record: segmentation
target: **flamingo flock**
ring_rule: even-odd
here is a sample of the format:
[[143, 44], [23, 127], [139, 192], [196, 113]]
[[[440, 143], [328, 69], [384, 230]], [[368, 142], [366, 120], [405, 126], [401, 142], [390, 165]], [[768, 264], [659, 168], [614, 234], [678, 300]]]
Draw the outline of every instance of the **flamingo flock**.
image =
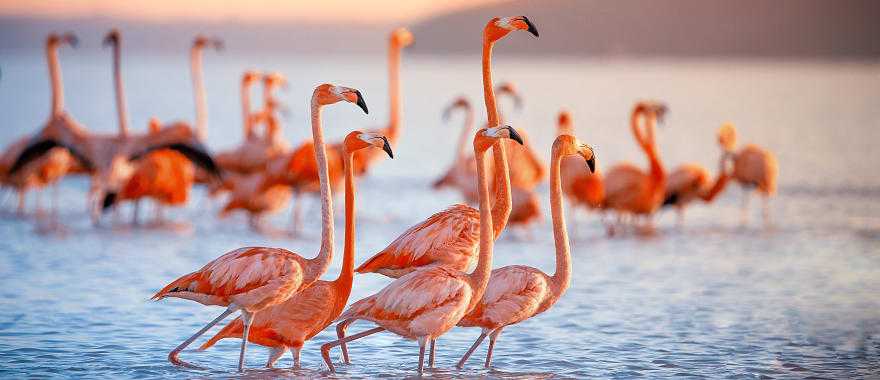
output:
[[[293, 146], [283, 137], [282, 115], [286, 110], [274, 92], [288, 83], [281, 73], [247, 70], [241, 75], [242, 139], [236, 147], [213, 155], [204, 145], [208, 123], [202, 64], [204, 48], [223, 49], [222, 40], [197, 35], [189, 52], [196, 109], [194, 124], [183, 121], [163, 124], [153, 117], [145, 132], [130, 131], [122, 75], [122, 34], [112, 29], [103, 41], [112, 51], [118, 133], [94, 134], [65, 111], [59, 49], [77, 43], [74, 34], [50, 34], [45, 44], [52, 92], [50, 116], [39, 130], [12, 143], [0, 157], [0, 183], [18, 193], [18, 213], [25, 214], [25, 193], [56, 185], [65, 175], [89, 175], [88, 211], [96, 225], [104, 213], [126, 202], [133, 203], [132, 224], [139, 224], [139, 202], [148, 199], [157, 205], [156, 224], [163, 223], [162, 208], [186, 205], [192, 186], [206, 186], [212, 196], [225, 197], [221, 215], [245, 211], [254, 230], [265, 231], [263, 216], [283, 210], [293, 198], [291, 233], [300, 229], [302, 195], [316, 195], [320, 201], [321, 237], [317, 253], [309, 259], [283, 248], [247, 247], [232, 250], [162, 287], [151, 299], [179, 298], [226, 309], [167, 354], [174, 366], [199, 367], [180, 358], [181, 353], [214, 326], [237, 312], [238, 316], [199, 347], [204, 351], [224, 339], [241, 339], [237, 370], [244, 371], [248, 342], [270, 348], [266, 366], [271, 367], [289, 350], [296, 369], [301, 368], [300, 354], [307, 342], [334, 323], [337, 339], [320, 345], [323, 362], [334, 373], [337, 367], [330, 354], [338, 347], [345, 366], [351, 363], [348, 344], [385, 331], [418, 343], [418, 373], [435, 366], [436, 340], [457, 326], [480, 328], [480, 333], [456, 365], [461, 369], [485, 339], [489, 340], [484, 366], [489, 369], [501, 331], [549, 311], [563, 297], [573, 278], [566, 213], [581, 209], [597, 213], [611, 236], [632, 231], [654, 233], [654, 216], [665, 207], [675, 208], [682, 225], [685, 209], [696, 201], [713, 202], [732, 180], [744, 187], [743, 215], [745, 219], [751, 191], [762, 195], [765, 225], [770, 223], [768, 200], [776, 191], [777, 163], [773, 153], [756, 145], [736, 146], [736, 128], [727, 122], [716, 133], [721, 152], [715, 176], [698, 164], [688, 162], [667, 173], [655, 135], [669, 108], [657, 100], [638, 101], [631, 111], [629, 127], [647, 162], [643, 165], [623, 162], [601, 171], [593, 148], [576, 137], [573, 114], [563, 108], [559, 113], [548, 165], [522, 129], [506, 125], [495, 95], [512, 97], [516, 109], [521, 109], [524, 99], [514, 82], [494, 83], [492, 73], [493, 46], [516, 30], [539, 36], [537, 27], [525, 16], [491, 18], [482, 30], [482, 87], [487, 119], [478, 129], [474, 107], [466, 97], [458, 97], [442, 112], [447, 122], [455, 110], [463, 111], [463, 124], [450, 168], [433, 183], [434, 190], [456, 189], [465, 203], [453, 204], [403, 231], [360, 265], [356, 265], [356, 178], [365, 175], [384, 154], [393, 159], [403, 126], [400, 69], [402, 51], [414, 42], [414, 35], [404, 27], [391, 31], [388, 42], [389, 121], [380, 128], [350, 131], [341, 141], [325, 142], [322, 121], [323, 108], [338, 103], [350, 103], [370, 113], [360, 90], [332, 84], [317, 85], [310, 99], [312, 138]], [[493, 268], [494, 244], [508, 226], [526, 229], [543, 215], [538, 190], [548, 178], [550, 214], [555, 252], [555, 269], [552, 275], [522, 264]], [[341, 270], [334, 280], [322, 280], [334, 258], [334, 196], [341, 184], [344, 196], [344, 244]], [[391, 278], [390, 283], [371, 295], [349, 304], [356, 274], [377, 273]], [[262, 85], [262, 107], [255, 109], [250, 95], [258, 83]], [[376, 326], [350, 335], [348, 330], [356, 320]]]

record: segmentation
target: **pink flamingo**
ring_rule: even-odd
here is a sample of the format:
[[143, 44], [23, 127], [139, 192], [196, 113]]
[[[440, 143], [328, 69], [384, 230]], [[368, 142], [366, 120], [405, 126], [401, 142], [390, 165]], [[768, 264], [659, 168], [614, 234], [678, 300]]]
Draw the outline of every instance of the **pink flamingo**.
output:
[[321, 122], [321, 111], [323, 106], [343, 101], [358, 104], [366, 113], [367, 109], [359, 90], [325, 84], [315, 88], [311, 102], [313, 139], [318, 147], [317, 159], [322, 169], [319, 174], [322, 188], [322, 231], [321, 248], [314, 259], [306, 259], [293, 252], [281, 248], [247, 247], [231, 251], [212, 261], [199, 270], [183, 276], [169, 284], [152, 297], [156, 300], [171, 297], [187, 299], [206, 305], [227, 306], [224, 312], [169, 353], [168, 358], [174, 365], [192, 366], [178, 358], [179, 353], [210, 328], [236, 311], [240, 310], [244, 326], [238, 369], [243, 370], [246, 345], [250, 328], [255, 314], [269, 307], [280, 304], [309, 286], [320, 278], [330, 265], [333, 253], [333, 213], [327, 178], [326, 161]]
[[748, 205], [751, 192], [758, 192], [762, 197], [762, 213], [765, 227], [770, 225], [769, 197], [774, 195], [777, 190], [778, 162], [774, 154], [765, 148], [752, 144], [748, 144], [736, 151], [736, 130], [733, 124], [727, 123], [720, 128], [719, 135], [719, 141], [727, 153], [732, 157], [733, 163], [732, 179], [739, 183], [744, 192], [742, 208], [742, 223], [746, 224], [748, 217]]
[[[322, 354], [331, 371], [335, 370], [329, 358], [329, 350], [334, 346], [341, 345], [344, 361], [348, 364], [347, 342], [382, 331], [387, 330], [410, 339], [417, 339], [420, 345], [419, 372], [423, 370], [425, 343], [431, 341], [432, 352], [437, 338], [453, 327], [464, 314], [472, 309], [484, 292], [491, 266], [493, 242], [501, 232], [495, 225], [496, 220], [504, 224], [510, 209], [510, 194], [504, 194], [494, 210], [490, 210], [485, 158], [485, 153], [490, 147], [501, 152], [494, 153], [498, 171], [503, 173], [498, 187], [502, 193], [507, 193], [509, 186], [508, 170], [501, 138], [509, 138], [521, 142], [519, 135], [510, 127], [495, 126], [478, 130], [474, 139], [474, 154], [477, 161], [479, 198], [479, 253], [476, 268], [471, 275], [441, 262], [417, 270], [413, 270], [394, 281], [377, 294], [354, 303], [338, 320], [337, 333], [339, 340], [322, 345]], [[498, 124], [498, 116], [491, 76], [491, 52], [495, 42], [505, 37], [513, 30], [526, 30], [538, 37], [538, 32], [534, 25], [524, 16], [517, 17], [494, 18], [487, 23], [483, 33], [482, 65], [484, 97], [490, 126]], [[347, 326], [359, 319], [371, 320], [381, 326], [348, 337], [344, 337]], [[426, 245], [434, 241], [436, 234], [421, 234], [416, 232], [412, 243]], [[441, 257], [458, 255], [452, 250], [430, 252]], [[433, 366], [433, 354], [429, 360], [429, 365]], [[389, 274], [399, 274], [405, 271], [396, 271]]]
[[503, 267], [493, 270], [485, 293], [476, 305], [457, 325], [464, 327], [481, 327], [482, 333], [458, 363], [458, 367], [462, 368], [470, 356], [486, 337], [490, 338], [485, 367], [490, 367], [493, 350], [497, 339], [505, 327], [518, 323], [544, 312], [554, 305], [569, 287], [571, 276], [571, 265], [570, 250], [562, 202], [562, 192], [560, 169], [563, 157], [579, 155], [585, 160], [590, 171], [595, 168], [595, 159], [592, 148], [582, 144], [571, 135], [559, 135], [553, 145], [551, 160], [551, 208], [553, 228], [556, 250], [556, 272], [552, 275], [546, 274], [535, 268], [519, 265]]
[[[254, 318], [249, 336], [251, 342], [272, 348], [266, 367], [270, 367], [290, 348], [294, 361], [294, 368], [300, 368], [300, 352], [305, 341], [309, 340], [329, 325], [340, 315], [349, 298], [352, 286], [354, 270], [355, 210], [355, 184], [352, 166], [354, 152], [370, 147], [382, 148], [393, 159], [393, 154], [385, 136], [374, 133], [353, 131], [344, 139], [345, 167], [345, 236], [342, 269], [337, 279], [333, 281], [317, 281], [309, 287], [280, 304], [266, 309]], [[201, 346], [200, 350], [207, 349], [220, 340], [226, 338], [240, 338], [244, 330], [244, 324], [240, 317], [229, 324], [221, 331]]]

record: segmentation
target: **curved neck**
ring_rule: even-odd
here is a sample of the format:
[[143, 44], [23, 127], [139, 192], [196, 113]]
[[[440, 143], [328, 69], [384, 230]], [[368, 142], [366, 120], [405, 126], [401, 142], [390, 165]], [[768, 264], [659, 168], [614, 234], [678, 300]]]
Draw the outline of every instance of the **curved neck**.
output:
[[712, 202], [724, 189], [730, 178], [730, 175], [726, 172], [724, 164], [725, 160], [724, 157], [722, 157], [719, 164], [719, 170], [713, 183], [711, 187], [702, 191], [699, 195], [702, 200], [707, 203]]
[[[635, 138], [649, 160], [651, 178], [656, 182], [662, 182], [665, 178], [665, 171], [656, 153], [656, 144], [654, 140], [654, 132], [656, 121], [654, 115], [650, 113], [646, 113], [643, 107], [639, 106], [633, 112], [631, 116], [631, 128]], [[642, 128], [639, 124], [639, 115], [644, 115], [646, 126]]]
[[113, 43], [113, 62], [114, 78], [116, 97], [116, 102], [118, 118], [119, 133], [121, 137], [128, 137], [128, 131], [127, 108], [126, 104], [121, 69], [121, 42], [117, 39], [115, 43]]
[[47, 43], [46, 50], [47, 60], [51, 83], [50, 81], [52, 93], [51, 115], [55, 116], [63, 112], [64, 106], [64, 102], [63, 83], [60, 65], [58, 55], [57, 47]]
[[570, 249], [569, 242], [565, 220], [564, 210], [562, 205], [561, 166], [562, 156], [559, 151], [559, 147], [554, 146], [551, 161], [550, 196], [552, 221], [556, 255], [556, 269], [552, 277], [558, 295], [565, 291], [569, 286], [572, 268], [570, 257]]
[[389, 46], [388, 56], [389, 94], [389, 101], [390, 107], [389, 116], [390, 118], [387, 136], [392, 143], [397, 139], [399, 132], [401, 116], [400, 95], [401, 91], [400, 86], [400, 78], [401, 46], [392, 41]]
[[468, 142], [474, 127], [474, 112], [471, 106], [469, 105], [462, 108], [465, 112], [465, 118], [462, 130], [459, 138], [455, 161], [458, 162], [462, 162], [466, 159], [467, 153]]
[[636, 141], [643, 150], [648, 154], [648, 142], [647, 142], [639, 124], [639, 119], [642, 114], [643, 116], [643, 109], [640, 107], [638, 107], [631, 113], [630, 126], [633, 134]]
[[244, 135], [247, 140], [251, 140], [254, 136], [253, 127], [253, 118], [251, 114], [250, 87], [250, 83], [246, 82], [242, 82], [241, 91], [242, 111], [243, 121]]
[[205, 90], [203, 81], [202, 64], [202, 49], [194, 45], [191, 50], [191, 73], [194, 92], [196, 111], [196, 132], [200, 140], [205, 140], [207, 132], [207, 117], [206, 110], [207, 108]]
[[322, 227], [321, 238], [321, 244], [319, 252], [315, 258], [310, 261], [308, 280], [313, 281], [320, 277], [328, 268], [333, 256], [334, 229], [333, 220], [333, 208], [328, 179], [328, 167], [326, 155], [326, 149], [323, 138], [321, 119], [322, 106], [313, 98], [311, 106], [311, 118], [313, 138], [318, 168], [318, 173], [320, 186]]
[[477, 165], [480, 220], [479, 251], [478, 261], [475, 269], [469, 276], [471, 285], [473, 292], [467, 310], [469, 311], [473, 309], [482, 297], [485, 292], [491, 274], [492, 264], [492, 254], [494, 243], [492, 218], [490, 208], [489, 199], [488, 182], [486, 176], [486, 168], [485, 151], [474, 148]]
[[347, 302], [348, 295], [350, 294], [354, 272], [354, 254], [355, 226], [355, 186], [352, 168], [353, 162], [353, 153], [345, 150], [344, 167], [345, 217], [344, 248], [342, 265], [340, 273], [336, 281], [341, 290], [345, 293], [345, 297], [341, 297], [343, 303]]

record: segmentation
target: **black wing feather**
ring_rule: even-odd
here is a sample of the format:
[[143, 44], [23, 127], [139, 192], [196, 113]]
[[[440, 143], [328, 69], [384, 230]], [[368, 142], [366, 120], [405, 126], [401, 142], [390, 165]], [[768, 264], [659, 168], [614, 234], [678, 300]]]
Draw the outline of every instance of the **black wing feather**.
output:
[[68, 150], [73, 157], [88, 171], [92, 171], [94, 167], [93, 163], [87, 157], [77, 150], [69, 146], [52, 139], [40, 140], [29, 145], [19, 154], [9, 171], [9, 175], [14, 175], [25, 166], [44, 155], [53, 148], [60, 147]]
[[135, 160], [140, 158], [148, 153], [156, 150], [167, 149], [174, 150], [182, 154], [193, 163], [203, 168], [217, 178], [222, 180], [222, 174], [219, 167], [211, 156], [201, 144], [173, 143], [168, 144], [162, 144], [148, 147], [145, 151], [139, 153], [131, 156], [130, 159]]

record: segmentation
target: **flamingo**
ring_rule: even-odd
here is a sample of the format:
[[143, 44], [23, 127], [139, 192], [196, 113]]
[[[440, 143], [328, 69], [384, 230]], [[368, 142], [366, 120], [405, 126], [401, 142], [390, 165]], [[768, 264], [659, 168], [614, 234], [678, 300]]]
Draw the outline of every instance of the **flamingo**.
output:
[[[475, 304], [485, 290], [491, 268], [494, 236], [485, 169], [485, 152], [500, 138], [519, 138], [510, 126], [479, 129], [474, 139], [474, 148], [478, 163], [478, 175], [481, 192], [480, 199], [480, 246], [477, 266], [471, 274], [440, 265], [414, 271], [397, 279], [376, 294], [357, 301], [338, 317], [339, 325], [337, 329], [340, 339], [321, 345], [322, 355], [331, 372], [335, 372], [335, 368], [329, 357], [330, 348], [382, 331], [387, 330], [408, 339], [418, 340], [420, 348], [418, 369], [419, 373], [423, 372], [425, 345], [429, 340], [433, 345], [435, 340], [453, 327]], [[376, 323], [379, 327], [346, 337], [342, 337], [345, 327], [360, 319]]]
[[[251, 342], [272, 348], [266, 365], [269, 369], [289, 348], [292, 354], [295, 368], [300, 369], [300, 352], [305, 341], [309, 340], [329, 325], [340, 315], [351, 293], [354, 270], [355, 210], [355, 184], [352, 169], [353, 156], [355, 152], [370, 147], [382, 148], [393, 159], [393, 154], [385, 136], [367, 132], [353, 131], [344, 139], [345, 167], [345, 236], [342, 268], [338, 277], [332, 281], [317, 281], [309, 287], [280, 304], [266, 309], [254, 318], [249, 336]], [[241, 338], [244, 330], [243, 322], [239, 317], [201, 346], [199, 350], [205, 350], [223, 338]]]
[[[656, 143], [654, 138], [655, 124], [662, 119], [667, 109], [665, 105], [654, 102], [638, 102], [632, 112], [630, 123], [636, 141], [645, 153], [648, 159], [650, 166], [647, 173], [630, 163], [621, 163], [611, 168], [604, 178], [605, 196], [603, 207], [617, 212], [619, 219], [627, 214], [647, 217], [646, 230], [653, 231], [652, 216], [661, 205], [664, 199], [666, 183], [666, 173], [658, 157]], [[639, 126], [639, 118], [643, 114], [647, 120], [647, 126], [643, 128]], [[609, 228], [609, 234], [614, 234], [613, 228]]]
[[[405, 28], [397, 28], [392, 31], [389, 36], [388, 64], [389, 74], [389, 121], [387, 127], [370, 131], [387, 136], [392, 147], [395, 147], [400, 134], [401, 124], [400, 85], [400, 66], [402, 49], [412, 44], [414, 39], [410, 31]], [[302, 195], [316, 192], [315, 162], [310, 158], [314, 149], [311, 141], [306, 141], [293, 150], [288, 161], [290, 173], [284, 175], [283, 181], [293, 188], [294, 204], [291, 216], [292, 231], [296, 233], [301, 227], [301, 219]], [[354, 173], [358, 176], [365, 174], [368, 169], [376, 160], [381, 158], [381, 153], [369, 151], [356, 152], [354, 159]], [[330, 150], [335, 150], [337, 159], [330, 161], [331, 187], [336, 188], [341, 183], [342, 163], [342, 143], [335, 143], [330, 145]]]
[[179, 353], [214, 325], [240, 309], [244, 328], [238, 368], [239, 372], [243, 371], [245, 350], [249, 332], [255, 314], [269, 307], [280, 304], [308, 287], [320, 278], [327, 269], [332, 259], [334, 234], [332, 202], [327, 177], [326, 158], [321, 125], [321, 111], [324, 106], [344, 101], [356, 104], [367, 113], [367, 107], [359, 91], [355, 89], [327, 84], [322, 84], [315, 88], [311, 101], [312, 134], [317, 147], [316, 159], [322, 169], [319, 173], [322, 197], [322, 234], [320, 251], [313, 259], [306, 259], [290, 251], [281, 248], [249, 247], [240, 248], [229, 252], [210, 262], [198, 271], [185, 275], [170, 283], [151, 298], [157, 300], [169, 297], [188, 299], [208, 306], [212, 305], [225, 306], [226, 310], [200, 330], [169, 353], [168, 358], [174, 365], [193, 366], [179, 359]]
[[[429, 365], [433, 367], [435, 339], [444, 333], [467, 312], [471, 310], [484, 289], [484, 277], [491, 267], [491, 248], [504, 228], [511, 208], [510, 182], [503, 141], [497, 137], [507, 137], [522, 144], [522, 139], [513, 128], [498, 126], [499, 120], [491, 74], [491, 57], [494, 44], [514, 30], [526, 30], [538, 38], [538, 30], [525, 16], [494, 18], [487, 23], [483, 31], [482, 70], [484, 97], [490, 127], [479, 130], [474, 139], [474, 155], [476, 159], [479, 196], [479, 215], [475, 219], [472, 209], [464, 205], [457, 205], [426, 220], [406, 232], [381, 253], [368, 260], [356, 272], [376, 272], [398, 278], [379, 293], [356, 303], [341, 317], [337, 329], [338, 340], [322, 346], [322, 355], [333, 371], [329, 358], [329, 348], [340, 344], [344, 362], [349, 363], [347, 342], [386, 329], [406, 337], [418, 338], [420, 345], [419, 373], [423, 368], [423, 359], [426, 340], [431, 342]], [[451, 275], [462, 279], [473, 255], [471, 226], [478, 224], [478, 258], [476, 268], [470, 278], [464, 278], [467, 286], [459, 289], [470, 290], [471, 294], [448, 292], [458, 286], [448, 281]], [[496, 187], [495, 208], [489, 209], [487, 177], [484, 153], [488, 148], [487, 136], [494, 137], [493, 154], [496, 165]], [[345, 338], [346, 328], [357, 319], [368, 319], [382, 326]], [[467, 304], [467, 309], [461, 310], [455, 307]], [[419, 290], [421, 286], [429, 287], [424, 293]], [[409, 302], [397, 302], [405, 298]], [[505, 128], [507, 136], [502, 135]]]
[[[535, 151], [526, 132], [521, 133], [524, 142], [523, 146], [507, 143], [510, 165], [511, 186], [515, 189], [533, 190], [546, 176], [547, 171], [546, 165]], [[523, 105], [522, 97], [516, 85], [511, 82], [504, 82], [495, 89], [500, 94], [510, 95], [514, 102], [515, 109], [521, 109]], [[514, 192], [514, 203], [516, 203], [516, 195]]]
[[[359, 273], [378, 273], [394, 278], [400, 277], [420, 267], [438, 265], [448, 266], [459, 271], [465, 271], [472, 265], [478, 245], [480, 214], [478, 210], [463, 204], [458, 204], [435, 214], [404, 232], [383, 250], [367, 260], [355, 270]], [[491, 77], [491, 54], [494, 43], [519, 27], [510, 24], [524, 25], [526, 29], [537, 37], [537, 30], [523, 16], [523, 19], [505, 18], [490, 22], [484, 30], [482, 68], [484, 96], [489, 126], [500, 126], [500, 118], [496, 103], [495, 91]], [[493, 148], [493, 157], [496, 186], [495, 204], [492, 213], [495, 229], [494, 237], [498, 238], [506, 225], [511, 213], [512, 205], [507, 157], [503, 141], [499, 141], [499, 145]], [[521, 137], [516, 133], [513, 141], [522, 142]]]
[[[13, 175], [9, 172], [16, 159], [27, 146], [30, 141], [30, 137], [24, 137], [11, 144], [0, 156], [0, 184], [15, 190], [18, 195], [18, 214], [23, 216], [24, 212], [26, 193], [32, 188], [42, 188], [53, 184], [57, 204], [57, 182], [64, 176], [73, 169], [76, 164], [75, 160], [67, 150], [60, 147], [52, 149], [43, 157], [21, 169], [20, 173]], [[52, 32], [46, 40], [46, 53], [51, 81], [52, 98], [51, 109], [48, 123], [76, 123], [64, 109], [64, 102], [63, 83], [60, 64], [58, 58], [58, 47], [67, 44], [73, 47], [77, 46], [77, 37], [71, 33], [59, 35]]]
[[194, 40], [190, 50], [191, 75], [194, 92], [194, 96], [196, 107], [196, 134], [200, 141], [205, 141], [207, 134], [207, 106], [206, 93], [204, 85], [203, 64], [202, 65], [203, 51], [205, 47], [211, 47], [218, 51], [223, 49], [224, 45], [223, 41], [218, 38], [210, 38], [199, 34]]
[[[719, 162], [718, 173], [714, 180], [710, 180], [710, 175], [707, 169], [696, 163], [686, 163], [681, 165], [669, 174], [667, 182], [666, 193], [663, 206], [675, 207], [678, 215], [678, 225], [682, 226], [684, 222], [684, 210], [693, 200], [700, 199], [706, 203], [710, 203], [723, 191], [731, 176], [727, 169], [726, 161], [732, 156], [724, 151]], [[719, 146], [724, 140], [725, 128], [721, 128], [718, 133]]]
[[432, 184], [432, 188], [437, 189], [442, 189], [447, 187], [451, 187], [457, 189], [461, 193], [468, 204], [476, 204], [478, 197], [475, 174], [476, 170], [475, 160], [471, 157], [467, 155], [467, 147], [470, 136], [474, 127], [474, 111], [468, 99], [463, 96], [459, 96], [443, 111], [443, 119], [448, 122], [453, 111], [457, 109], [462, 109], [465, 114], [464, 124], [458, 141], [456, 153], [451, 164], [445, 173]]
[[248, 70], [243, 73], [241, 81], [241, 96], [244, 140], [241, 145], [232, 150], [218, 153], [216, 157], [218, 164], [226, 172], [232, 172], [247, 173], [255, 171], [259, 169], [259, 163], [254, 164], [242, 158], [251, 147], [255, 145], [260, 145], [261, 142], [254, 131], [254, 123], [257, 117], [251, 110], [250, 93], [250, 89], [253, 84], [260, 80], [262, 76], [260, 72], [253, 70]]
[[[157, 222], [161, 222], [162, 206], [178, 206], [186, 203], [194, 178], [194, 171], [193, 164], [182, 154], [170, 149], [160, 149], [148, 153], [140, 159], [133, 163], [132, 173], [116, 196], [106, 197], [102, 207], [106, 210], [120, 201], [134, 201], [133, 224], [137, 224], [139, 211], [140, 200], [144, 198], [151, 198], [157, 202]], [[114, 78], [118, 119], [120, 130], [120, 137], [128, 138], [128, 120], [124, 89], [121, 72], [121, 34], [118, 29], [113, 29], [105, 36], [104, 45], [113, 47]], [[161, 127], [157, 119], [153, 118], [149, 122], [150, 134], [154, 136], [161, 132]]]
[[551, 162], [551, 207], [553, 230], [556, 252], [556, 269], [554, 274], [548, 275], [535, 268], [520, 265], [506, 266], [492, 271], [486, 291], [478, 303], [457, 325], [464, 327], [481, 327], [482, 333], [458, 363], [458, 368], [462, 368], [470, 356], [488, 335], [489, 346], [484, 367], [489, 368], [495, 343], [504, 328], [531, 318], [546, 311], [556, 303], [569, 287], [572, 271], [570, 249], [562, 203], [561, 164], [564, 157], [581, 156], [591, 172], [595, 167], [595, 159], [592, 148], [582, 144], [573, 136], [564, 134], [557, 137], [552, 147]]
[[[563, 157], [561, 164], [561, 178], [563, 189], [563, 193], [567, 198], [573, 212], [579, 207], [589, 210], [594, 209], [602, 212], [601, 206], [604, 198], [604, 186], [602, 176], [598, 168], [592, 171], [585, 169], [577, 157]], [[558, 135], [574, 135], [571, 112], [563, 110], [558, 113]], [[572, 221], [577, 220], [573, 216]]]
[[731, 123], [725, 123], [719, 131], [719, 142], [733, 161], [732, 179], [739, 183], [744, 192], [742, 207], [742, 223], [746, 224], [748, 217], [748, 205], [751, 192], [758, 192], [762, 198], [762, 213], [765, 226], [770, 226], [769, 197], [774, 195], [777, 189], [778, 163], [774, 154], [765, 148], [750, 143], [736, 151], [736, 145], [737, 135], [735, 126]]

